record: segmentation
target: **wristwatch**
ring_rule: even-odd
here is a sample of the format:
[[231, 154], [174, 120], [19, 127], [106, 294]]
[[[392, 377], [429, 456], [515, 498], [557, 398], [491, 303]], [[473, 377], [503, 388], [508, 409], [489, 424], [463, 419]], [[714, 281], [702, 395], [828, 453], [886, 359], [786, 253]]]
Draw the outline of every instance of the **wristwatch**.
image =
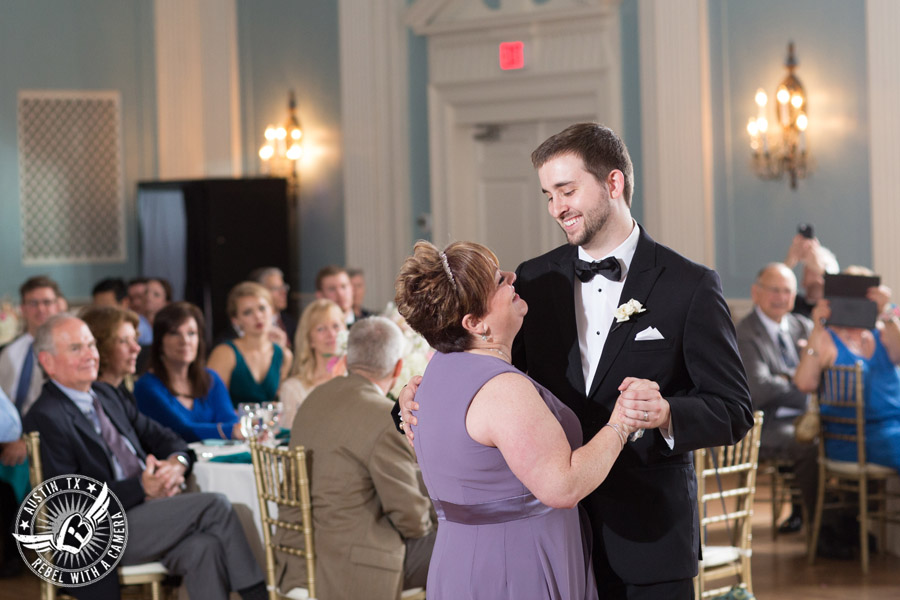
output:
[[187, 458], [182, 454], [176, 454], [175, 457], [176, 460], [183, 465], [186, 470], [190, 468], [190, 464]]

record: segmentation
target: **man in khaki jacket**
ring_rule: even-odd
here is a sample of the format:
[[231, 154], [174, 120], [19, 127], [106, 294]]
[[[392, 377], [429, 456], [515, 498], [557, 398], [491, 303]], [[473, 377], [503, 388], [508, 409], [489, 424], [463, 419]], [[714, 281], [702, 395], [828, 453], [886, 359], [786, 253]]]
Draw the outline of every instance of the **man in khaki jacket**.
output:
[[[349, 333], [347, 361], [349, 376], [335, 378], [315, 389], [299, 408], [291, 432], [291, 446], [304, 445], [311, 456], [310, 478], [315, 537], [317, 596], [326, 600], [399, 599], [402, 590], [425, 585], [435, 533], [430, 500], [420, 489], [418, 469], [413, 453], [402, 436], [398, 436], [390, 416], [391, 402], [386, 396], [401, 370], [404, 339], [397, 325], [382, 317], [371, 317], [354, 324]], [[299, 558], [279, 553], [278, 577], [282, 592], [306, 585], [305, 563]], [[284, 533], [282, 541], [296, 546], [300, 533]], [[299, 523], [299, 510], [283, 508], [281, 515], [291, 521], [291, 512]]]

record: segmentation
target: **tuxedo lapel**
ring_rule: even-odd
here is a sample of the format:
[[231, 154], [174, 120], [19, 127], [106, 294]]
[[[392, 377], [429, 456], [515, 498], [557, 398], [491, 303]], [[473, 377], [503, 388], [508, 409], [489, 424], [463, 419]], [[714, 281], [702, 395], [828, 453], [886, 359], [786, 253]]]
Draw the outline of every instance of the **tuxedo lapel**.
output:
[[563, 342], [563, 346], [568, 348], [567, 368], [566, 377], [575, 390], [584, 390], [586, 386], [582, 368], [580, 347], [578, 342], [574, 295], [574, 260], [577, 255], [577, 247], [572, 246], [556, 261], [550, 263], [550, 268], [565, 277], [567, 285], [548, 286], [551, 297], [552, 305], [558, 307], [556, 329]]
[[[662, 271], [655, 263], [655, 250], [656, 244], [642, 229], [617, 307], [632, 299], [638, 300], [648, 311], [652, 310], [647, 301], [653, 287]], [[627, 321], [619, 323], [613, 320], [593, 379], [588, 397], [593, 397], [626, 341], [635, 335], [634, 329], [644, 312], [633, 316]]]

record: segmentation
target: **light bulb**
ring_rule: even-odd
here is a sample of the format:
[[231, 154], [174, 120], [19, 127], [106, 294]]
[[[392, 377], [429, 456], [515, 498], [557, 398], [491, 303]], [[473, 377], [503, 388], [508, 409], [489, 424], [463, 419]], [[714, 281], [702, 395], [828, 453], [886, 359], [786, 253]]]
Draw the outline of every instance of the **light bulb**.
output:
[[259, 156], [263, 161], [267, 161], [274, 155], [274, 150], [272, 146], [267, 144], [261, 147], [259, 151]]
[[758, 106], [761, 107], [765, 106], [767, 102], [767, 96], [763, 89], [759, 88], [756, 93], [755, 97], [755, 101]]
[[266, 127], [265, 134], [264, 133], [265, 139], [266, 139], [270, 141], [274, 140], [276, 135], [275, 128], [270, 125]]
[[801, 113], [796, 120], [796, 124], [799, 130], [802, 132], [806, 130], [808, 126], [808, 118], [806, 114]]
[[286, 131], [284, 127], [278, 127], [275, 132], [276, 136], [277, 139], [281, 140], [285, 139], [286, 135]]
[[298, 144], [295, 143], [290, 146], [286, 153], [287, 158], [291, 160], [297, 160], [301, 158], [302, 154], [302, 147]]
[[766, 133], [768, 126], [768, 122], [766, 118], [760, 116], [756, 122], [758, 131], [761, 133]]
[[786, 104], [790, 99], [790, 94], [787, 89], [781, 88], [776, 92], [776, 97], [777, 101], [781, 104]]
[[803, 97], [798, 94], [796, 94], [791, 97], [791, 103], [794, 108], [798, 108], [798, 109], [802, 106], [803, 102]]
[[757, 124], [755, 119], [751, 118], [748, 122], [747, 126], [747, 130], [751, 137], [754, 137], [758, 135], [758, 129]]
[[294, 140], [299, 140], [302, 136], [302, 132], [301, 130], [297, 128], [293, 128], [291, 131], [291, 138]]

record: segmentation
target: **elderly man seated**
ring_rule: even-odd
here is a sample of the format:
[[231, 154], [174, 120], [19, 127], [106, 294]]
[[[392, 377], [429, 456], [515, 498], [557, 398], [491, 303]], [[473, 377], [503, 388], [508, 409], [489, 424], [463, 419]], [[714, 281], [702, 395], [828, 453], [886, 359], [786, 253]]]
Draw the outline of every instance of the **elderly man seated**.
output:
[[[93, 335], [84, 322], [65, 313], [50, 318], [37, 330], [33, 349], [50, 379], [22, 423], [27, 431], [38, 431], [41, 436], [41, 454], [46, 478], [67, 474], [80, 474], [106, 483], [126, 510], [129, 535], [121, 563], [126, 565], [159, 560], [173, 573], [182, 575], [191, 598], [227, 599], [231, 590], [239, 591], [244, 600], [267, 599], [263, 576], [253, 556], [239, 522], [226, 497], [214, 493], [180, 494], [182, 482], [191, 464], [185, 444], [178, 435], [138, 412], [133, 403], [122, 400], [115, 388], [96, 381], [99, 357]], [[118, 578], [113, 573], [88, 586], [75, 588], [69, 592], [78, 598], [107, 599], [119, 598]]]
[[[798, 444], [795, 439], [794, 420], [805, 411], [809, 396], [795, 387], [792, 379], [812, 327], [812, 322], [805, 317], [791, 313], [797, 292], [796, 275], [783, 263], [770, 263], [760, 270], [751, 290], [754, 308], [737, 326], [737, 341], [746, 372], [754, 407], [765, 411], [765, 417], [761, 438], [760, 459], [783, 459], [791, 462], [805, 503], [812, 514], [816, 496], [816, 446]], [[779, 527], [782, 534], [798, 531], [802, 524], [802, 511], [799, 505], [793, 507], [792, 515]]]
[[[392, 403], [386, 396], [401, 371], [404, 338], [396, 324], [382, 317], [371, 317], [355, 323], [349, 332], [347, 362], [349, 376], [335, 378], [317, 387], [299, 408], [291, 432], [291, 446], [302, 445], [312, 454], [311, 491], [317, 560], [316, 567], [317, 588], [320, 598], [352, 600], [362, 598], [399, 599], [402, 589], [425, 586], [435, 535], [430, 499], [421, 492], [417, 463], [403, 436], [398, 436], [389, 415]], [[306, 585], [302, 559], [282, 554], [279, 558], [279, 588], [285, 591]], [[282, 540], [295, 547], [302, 544], [300, 532], [284, 532]], [[282, 508], [281, 515], [284, 519], [300, 521], [299, 509]]]

